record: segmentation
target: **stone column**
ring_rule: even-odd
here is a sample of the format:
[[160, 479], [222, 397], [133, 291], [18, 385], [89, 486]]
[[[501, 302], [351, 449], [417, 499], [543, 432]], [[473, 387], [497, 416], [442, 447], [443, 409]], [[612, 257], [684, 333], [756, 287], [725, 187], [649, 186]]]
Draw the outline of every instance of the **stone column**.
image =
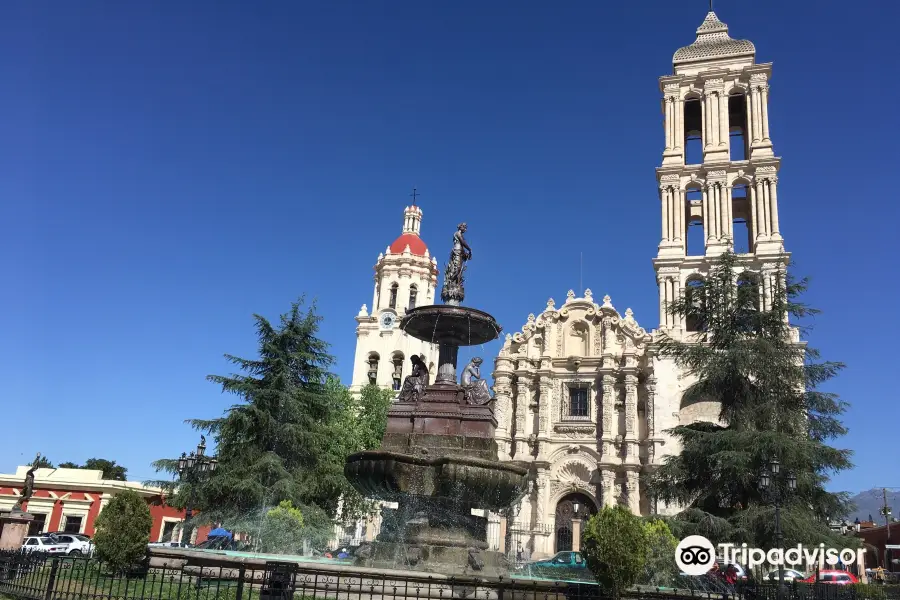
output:
[[769, 211], [771, 216], [772, 228], [772, 234], [777, 237], [780, 236], [777, 199], [777, 176], [773, 176], [768, 179], [769, 187]]
[[604, 507], [611, 507], [616, 505], [615, 492], [615, 472], [609, 469], [605, 469], [601, 471], [602, 489], [602, 503]]
[[662, 242], [668, 241], [669, 237], [668, 233], [669, 229], [669, 190], [667, 186], [660, 189], [661, 207], [662, 214], [661, 217], [661, 238]]
[[[602, 399], [601, 432], [602, 447], [601, 452], [602, 459], [607, 461], [616, 459], [613, 444], [616, 434], [615, 430], [618, 424], [615, 413], [615, 395], [616, 391], [615, 387], [616, 377], [611, 373], [607, 373], [602, 376], [603, 395]], [[604, 362], [610, 357], [605, 357]]]
[[674, 131], [675, 141], [675, 149], [680, 151], [683, 147], [684, 139], [683, 121], [684, 101], [679, 97], [677, 97], [674, 105], [675, 115], [675, 126]]
[[645, 414], [647, 425], [647, 436], [648, 442], [647, 446], [648, 454], [647, 464], [651, 465], [655, 464], [655, 440], [656, 436], [655, 423], [655, 396], [657, 379], [651, 375], [646, 382], [647, 397], [646, 401]]
[[550, 421], [551, 421], [549, 408], [551, 403], [552, 395], [552, 380], [550, 375], [541, 375], [539, 381], [541, 393], [541, 399], [539, 411], [539, 428], [538, 435], [547, 435], [550, 431]]
[[710, 210], [709, 189], [708, 185], [702, 189], [702, 215], [704, 231], [704, 238], [707, 245], [712, 236], [712, 228], [713, 224]]
[[517, 383], [516, 422], [515, 446], [516, 458], [520, 459], [529, 454], [529, 450], [527, 440], [529, 434], [527, 424], [528, 407], [531, 401], [531, 379], [530, 374], [519, 373]]
[[638, 473], [634, 471], [627, 471], [626, 474], [626, 483], [625, 483], [628, 506], [632, 513], [639, 515], [641, 514], [640, 503], [639, 486]]
[[759, 85], [751, 85], [751, 103], [753, 123], [752, 122], [753, 142], [758, 142], [762, 140], [760, 133], [762, 132], [761, 125], [760, 98], [760, 94]]
[[762, 117], [762, 135], [763, 141], [770, 141], [769, 133], [767, 104], [768, 102], [768, 84], [763, 84], [760, 89], [761, 119]]
[[[748, 186], [747, 192], [750, 211], [750, 226], [752, 227], [751, 234], [751, 240], [754, 244], [759, 233], [758, 213], [756, 203], [756, 186], [752, 181]], [[749, 250], [754, 251], [753, 246]]]
[[728, 147], [730, 142], [729, 135], [729, 123], [728, 98], [724, 93], [724, 89], [719, 92], [719, 126], [720, 141], [719, 146]]
[[757, 178], [755, 187], [756, 191], [755, 196], [756, 217], [759, 223], [759, 234], [765, 237], [768, 237], [767, 214], [764, 188], [765, 184], [764, 180]]
[[580, 518], [572, 518], [572, 550], [578, 553], [581, 549], [582, 521]]
[[674, 122], [674, 106], [672, 101], [672, 97], [667, 95], [664, 99], [665, 113], [665, 150], [671, 150], [674, 146], [673, 142], [674, 134], [673, 136]]
[[639, 464], [640, 461], [638, 453], [638, 415], [637, 411], [638, 391], [637, 389], [638, 379], [636, 375], [632, 373], [625, 374], [625, 433], [624, 438], [625, 442], [626, 454], [625, 459], [626, 463]]
[[703, 129], [702, 133], [704, 150], [705, 149], [712, 147], [713, 139], [713, 130], [711, 120], [712, 111], [710, 99], [711, 93], [704, 91], [702, 105]]
[[657, 278], [659, 294], [660, 328], [665, 329], [668, 325], [668, 315], [666, 307], [667, 303], [666, 292], [667, 294], [666, 276], [659, 274]]
[[[751, 96], [752, 88], [748, 86], [745, 90], [744, 95], [745, 100], [746, 124], [746, 130], [743, 132], [746, 145], [748, 149], [753, 139], [753, 128], [752, 124], [753, 118], [751, 100]], [[749, 155], [744, 158], [749, 160]]]

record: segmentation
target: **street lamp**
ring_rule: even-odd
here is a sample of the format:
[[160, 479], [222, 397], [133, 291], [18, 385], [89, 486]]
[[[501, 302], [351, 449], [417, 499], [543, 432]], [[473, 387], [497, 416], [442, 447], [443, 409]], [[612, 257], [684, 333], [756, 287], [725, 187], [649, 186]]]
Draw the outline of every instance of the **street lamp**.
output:
[[[763, 469], [759, 477], [759, 485], [763, 498], [775, 506], [775, 524], [776, 547], [783, 548], [783, 534], [781, 526], [780, 510], [782, 502], [786, 500], [787, 494], [792, 493], [796, 490], [797, 478], [795, 474], [790, 472], [782, 476], [781, 471], [781, 466], [777, 458], [772, 458]], [[783, 593], [783, 562], [778, 564], [778, 578], [777, 599], [781, 600]]]
[[205, 456], [206, 446], [205, 436], [201, 435], [201, 439], [196, 449], [188, 454], [183, 452], [178, 460], [177, 467], [180, 481], [188, 484], [188, 502], [186, 506], [182, 539], [190, 543], [191, 535], [191, 520], [193, 512], [195, 485], [216, 469], [218, 460], [214, 457]]

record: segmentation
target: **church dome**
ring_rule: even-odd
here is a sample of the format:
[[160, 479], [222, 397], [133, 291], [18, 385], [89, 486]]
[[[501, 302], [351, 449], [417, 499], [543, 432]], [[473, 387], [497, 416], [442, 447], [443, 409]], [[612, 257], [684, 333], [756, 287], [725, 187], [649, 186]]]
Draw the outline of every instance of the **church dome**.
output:
[[714, 12], [710, 11], [696, 32], [698, 37], [693, 43], [677, 50], [673, 57], [673, 63], [677, 64], [735, 57], [746, 56], [753, 57], [755, 53], [755, 46], [749, 40], [736, 40], [731, 38], [728, 33], [728, 26], [720, 20]]
[[418, 235], [411, 233], [404, 233], [390, 244], [390, 253], [397, 254], [403, 253], [408, 244], [411, 253], [420, 256], [425, 256], [427, 251], [427, 247], [423, 240]]

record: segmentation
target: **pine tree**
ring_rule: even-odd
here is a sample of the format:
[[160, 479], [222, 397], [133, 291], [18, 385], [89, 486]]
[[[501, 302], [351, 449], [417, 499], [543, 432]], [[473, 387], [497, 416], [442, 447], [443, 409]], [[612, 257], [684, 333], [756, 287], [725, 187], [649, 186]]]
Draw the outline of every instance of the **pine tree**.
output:
[[824, 487], [833, 473], [851, 467], [850, 451], [832, 448], [826, 442], [847, 432], [838, 418], [847, 406], [835, 395], [815, 389], [843, 368], [841, 363], [819, 361], [819, 354], [799, 338], [807, 330], [792, 323], [818, 313], [797, 300], [808, 284], [783, 271], [765, 294], [758, 275], [748, 272], [739, 274], [735, 255], [727, 253], [718, 260], [707, 279], [671, 305], [670, 312], [683, 317], [697, 329], [696, 339], [683, 341], [661, 334], [660, 355], [670, 357], [687, 374], [697, 378], [683, 396], [682, 407], [701, 401], [716, 401], [721, 407], [718, 423], [702, 422], [677, 426], [669, 431], [682, 443], [682, 453], [669, 457], [650, 480], [650, 492], [662, 500], [685, 508], [672, 524], [677, 535], [700, 534], [715, 540], [753, 543], [768, 548], [774, 544], [773, 510], [759, 489], [759, 474], [770, 459], [779, 459], [783, 469], [797, 475], [797, 490], [788, 495], [782, 509], [782, 523], [786, 544], [816, 543], [830, 539], [827, 520], [847, 513], [848, 495], [828, 493]]
[[211, 375], [207, 379], [222, 386], [223, 391], [237, 395], [242, 401], [228, 409], [223, 417], [211, 420], [195, 419], [188, 421], [193, 427], [213, 435], [217, 446], [218, 469], [199, 490], [199, 504], [214, 514], [237, 515], [275, 506], [287, 499], [295, 506], [314, 503], [333, 515], [337, 503], [329, 482], [320, 480], [322, 458], [329, 443], [330, 425], [337, 411], [328, 383], [333, 357], [327, 352], [328, 344], [317, 337], [321, 317], [316, 314], [314, 305], [303, 312], [302, 297], [282, 316], [277, 328], [261, 315], [254, 315], [259, 345], [259, 358], [247, 359], [226, 355], [244, 373], [227, 376]]

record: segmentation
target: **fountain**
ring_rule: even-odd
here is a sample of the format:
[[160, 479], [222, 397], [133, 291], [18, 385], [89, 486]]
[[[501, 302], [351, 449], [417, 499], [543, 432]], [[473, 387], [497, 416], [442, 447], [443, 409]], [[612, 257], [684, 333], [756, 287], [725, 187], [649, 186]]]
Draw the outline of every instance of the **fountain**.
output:
[[383, 509], [382, 529], [375, 541], [357, 550], [357, 565], [366, 567], [411, 569], [451, 575], [509, 576], [506, 559], [501, 552], [488, 551], [486, 517], [473, 515], [473, 509], [499, 511], [516, 503], [524, 494], [528, 469], [521, 463], [499, 462], [494, 434], [497, 425], [490, 393], [480, 374], [478, 357], [465, 367], [461, 384], [456, 383], [458, 347], [482, 344], [498, 338], [501, 328], [490, 314], [460, 305], [464, 297], [463, 274], [472, 252], [464, 238], [466, 226], [463, 222], [454, 235], [454, 246], [446, 269], [441, 297], [445, 304], [416, 307], [408, 311], [399, 325], [406, 333], [421, 340], [439, 343], [439, 366], [434, 383], [429, 385], [427, 366], [417, 357], [412, 357], [413, 373], [407, 377], [396, 402], [389, 409], [386, 431], [380, 449], [353, 454], [346, 460], [345, 475], [355, 488], [366, 497], [397, 503], [397, 509]]

